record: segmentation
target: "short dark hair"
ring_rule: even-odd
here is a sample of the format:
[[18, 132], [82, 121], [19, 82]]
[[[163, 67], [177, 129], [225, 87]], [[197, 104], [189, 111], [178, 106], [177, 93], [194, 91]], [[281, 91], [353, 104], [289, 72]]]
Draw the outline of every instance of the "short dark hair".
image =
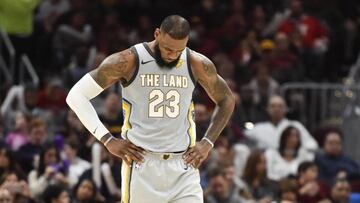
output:
[[335, 134], [339, 135], [341, 142], [343, 139], [343, 135], [341, 131], [338, 129], [334, 128], [329, 130], [325, 133], [324, 140], [324, 145], [325, 143], [328, 138], [330, 134]]
[[78, 150], [80, 147], [78, 142], [71, 140], [67, 141], [64, 143], [67, 145], [72, 149], [76, 151], [78, 151]]
[[42, 200], [43, 198], [44, 203], [51, 203], [53, 199], [55, 199], [59, 197], [62, 192], [67, 191], [65, 187], [61, 185], [49, 185], [45, 190], [42, 195]]
[[296, 193], [298, 189], [298, 187], [299, 187], [296, 179], [291, 177], [287, 177], [289, 178], [285, 178], [281, 180], [280, 179], [279, 186], [280, 194], [282, 194], [288, 192], [292, 192]]
[[219, 166], [214, 168], [213, 168], [208, 172], [207, 177], [209, 180], [218, 176], [224, 176], [224, 172], [222, 168]]
[[306, 161], [302, 162], [299, 166], [297, 172], [298, 170], [298, 175], [300, 175], [300, 173], [306, 172], [308, 169], [315, 166], [315, 167], [317, 166], [314, 162], [310, 161]]
[[160, 28], [163, 32], [170, 35], [170, 37], [174, 38], [175, 39], [183, 39], [187, 37], [189, 35], [190, 31], [190, 25], [188, 21], [184, 18], [178, 15], [171, 15], [167, 17], [162, 21]]

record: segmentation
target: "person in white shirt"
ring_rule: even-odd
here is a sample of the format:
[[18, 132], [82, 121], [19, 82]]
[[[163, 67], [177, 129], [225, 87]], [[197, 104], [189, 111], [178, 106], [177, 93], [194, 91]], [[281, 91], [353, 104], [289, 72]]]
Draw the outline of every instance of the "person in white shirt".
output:
[[64, 146], [64, 150], [66, 158], [69, 162], [69, 170], [67, 176], [69, 183], [70, 187], [74, 187], [78, 181], [80, 176], [88, 169], [91, 168], [91, 164], [88, 161], [84, 160], [77, 156], [77, 152], [79, 148], [77, 143], [73, 142], [67, 142]]
[[265, 149], [271, 148], [276, 150], [279, 146], [279, 142], [280, 136], [284, 129], [291, 125], [295, 127], [299, 130], [300, 134], [300, 138], [302, 145], [305, 149], [313, 152], [318, 149], [318, 145], [316, 141], [310, 134], [307, 130], [300, 122], [287, 119], [286, 117], [287, 106], [283, 98], [279, 96], [272, 96], [269, 100], [267, 109], [270, 119], [269, 121], [259, 123], [255, 124], [254, 128], [249, 130], [245, 131], [246, 136], [250, 139], [256, 142], [257, 147]]
[[296, 175], [298, 167], [303, 161], [311, 161], [314, 159], [314, 155], [302, 147], [302, 143], [300, 139], [300, 132], [297, 128], [293, 126], [288, 126], [283, 132], [280, 137], [279, 147], [277, 150], [270, 148], [266, 150], [265, 155], [267, 162], [267, 166], [268, 178], [272, 180], [278, 181], [290, 175]]
[[38, 163], [37, 168], [31, 171], [28, 176], [28, 180], [30, 192], [35, 200], [40, 200], [42, 194], [49, 185], [58, 184], [67, 185], [68, 181], [65, 176], [66, 168], [62, 162], [60, 156], [60, 154], [56, 147], [54, 143], [48, 142], [43, 145], [38, 158]]

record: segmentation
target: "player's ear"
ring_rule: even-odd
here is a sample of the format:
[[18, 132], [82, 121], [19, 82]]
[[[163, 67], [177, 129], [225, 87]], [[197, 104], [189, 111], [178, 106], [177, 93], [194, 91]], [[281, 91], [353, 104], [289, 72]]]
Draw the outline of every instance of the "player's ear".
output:
[[154, 34], [155, 39], [156, 39], [160, 36], [161, 32], [159, 28], [156, 28]]

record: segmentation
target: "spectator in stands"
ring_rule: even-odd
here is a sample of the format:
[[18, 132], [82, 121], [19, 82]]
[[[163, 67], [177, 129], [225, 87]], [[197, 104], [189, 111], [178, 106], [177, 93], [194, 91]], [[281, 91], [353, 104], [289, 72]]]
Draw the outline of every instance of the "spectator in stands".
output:
[[53, 31], [55, 23], [56, 23], [59, 17], [70, 9], [70, 6], [68, 0], [45, 0], [47, 1], [42, 1], [40, 5], [35, 19], [41, 23], [43, 28], [46, 33], [51, 32]]
[[256, 31], [258, 33], [263, 33], [263, 31], [266, 27], [267, 23], [267, 16], [262, 5], [258, 4], [257, 6], [256, 4], [252, 11], [252, 15], [250, 21], [253, 21], [251, 22], [252, 28], [252, 30]]
[[252, 89], [253, 91], [253, 101], [257, 104], [264, 106], [266, 106], [266, 102], [273, 96], [277, 94], [279, 90], [279, 85], [271, 76], [269, 67], [264, 63], [258, 63], [256, 66], [256, 74], [255, 78], [252, 79], [248, 85], [248, 87]]
[[0, 202], [11, 203], [13, 203], [13, 198], [12, 198], [11, 194], [8, 189], [2, 188], [0, 188]]
[[271, 67], [273, 76], [278, 82], [282, 84], [286, 82], [299, 81], [303, 80], [303, 69], [302, 65], [298, 56], [290, 50], [290, 43], [289, 38], [286, 34], [282, 32], [278, 32], [275, 36], [275, 45], [276, 43], [272, 64], [273, 66]]
[[29, 125], [31, 118], [31, 117], [24, 112], [17, 112], [16, 114], [15, 123], [15, 127], [13, 131], [8, 134], [5, 141], [8, 146], [11, 150], [16, 151], [23, 145], [28, 143], [29, 129]]
[[31, 196], [28, 184], [24, 180], [20, 179], [16, 173], [14, 172], [10, 172], [2, 175], [1, 179], [0, 188], [2, 188], [7, 189], [10, 193], [14, 202], [30, 202], [31, 200]]
[[272, 180], [278, 181], [283, 178], [285, 178], [290, 175], [296, 175], [299, 164], [304, 161], [309, 160], [313, 160], [314, 156], [305, 149], [303, 148], [302, 143], [300, 139], [300, 133], [298, 129], [292, 126], [288, 126], [282, 133], [280, 137], [280, 142], [278, 150], [270, 149], [266, 150], [265, 154], [266, 158], [267, 166], [268, 177]]
[[25, 103], [21, 105], [23, 106], [20, 110], [30, 114], [34, 116], [39, 116], [41, 115], [41, 111], [37, 105], [38, 103], [38, 89], [35, 85], [29, 84], [27, 85], [25, 85], [23, 92], [23, 98], [21, 98], [17, 101], [20, 103], [24, 102]]
[[260, 53], [260, 60], [261, 62], [266, 64], [268, 67], [272, 67], [275, 65], [273, 65], [275, 53], [275, 46], [276, 46], [273, 40], [271, 39], [264, 39], [259, 42]]
[[236, 47], [231, 51], [230, 56], [232, 60], [233, 60], [237, 67], [236, 70], [236, 74], [235, 76], [239, 86], [240, 85], [246, 84], [251, 80], [252, 76], [251, 69], [250, 71], [250, 66], [260, 59], [261, 51], [257, 33], [255, 31], [251, 30], [246, 34], [246, 38], [241, 40], [238, 42]]
[[91, 179], [95, 182], [99, 192], [109, 201], [113, 201], [121, 196], [121, 191], [117, 183], [121, 183], [115, 181], [115, 172], [117, 176], [117, 172], [121, 170], [113, 170], [113, 165], [114, 161], [111, 154], [106, 150], [106, 148], [98, 143], [94, 143], [92, 146], [92, 167], [85, 171], [79, 179]]
[[333, 186], [331, 189], [331, 203], [349, 203], [350, 201], [351, 187], [349, 182], [345, 179], [337, 179], [333, 185]]
[[276, 199], [277, 191], [277, 186], [276, 182], [272, 181], [267, 178], [266, 159], [263, 150], [256, 150], [252, 151], [248, 158], [246, 163], [244, 172], [242, 176], [242, 180], [246, 190], [256, 202], [270, 202]]
[[26, 144], [20, 147], [17, 153], [17, 156], [21, 165], [21, 166], [25, 173], [29, 173], [34, 167], [34, 159], [35, 155], [39, 154], [43, 144], [47, 138], [47, 130], [45, 124], [41, 119], [37, 118], [33, 118], [30, 123], [30, 130], [29, 143]]
[[327, 29], [321, 24], [319, 20], [312, 16], [305, 14], [303, 10], [302, 0], [291, 0], [290, 7], [291, 13], [288, 19], [279, 26], [279, 31], [286, 33], [292, 40], [295, 45], [299, 50], [302, 54], [302, 58], [306, 69], [307, 76], [314, 80], [318, 79], [323, 77], [323, 68], [324, 58], [323, 60], [324, 55], [328, 49], [329, 42]]
[[360, 175], [360, 171], [359, 166], [355, 161], [348, 156], [343, 153], [342, 146], [342, 138], [339, 132], [335, 131], [331, 131], [326, 134], [324, 141], [324, 147], [323, 152], [317, 154], [315, 160], [315, 161], [319, 168], [319, 179], [330, 185], [335, 178], [342, 172], [346, 172], [346, 177], [350, 180], [359, 179]]
[[325, 52], [327, 49], [328, 38], [327, 35], [327, 31], [323, 25], [321, 25], [320, 21], [314, 17], [304, 13], [302, 2], [301, 0], [291, 0], [290, 6], [291, 12], [289, 19], [288, 19], [280, 25], [279, 31], [286, 33], [290, 37], [294, 32], [299, 31], [302, 37], [303, 43], [305, 48], [311, 49], [318, 52]]
[[42, 199], [44, 203], [70, 203], [71, 201], [71, 200], [66, 188], [61, 185], [51, 185], [47, 187], [42, 195]]
[[[249, 122], [254, 123], [264, 121], [268, 118], [266, 110], [261, 106], [260, 105], [255, 103], [253, 93], [253, 89], [252, 89], [248, 86], [242, 86], [240, 92], [240, 96], [241, 100], [240, 104], [241, 104], [240, 108], [241, 112], [240, 116], [244, 121], [244, 123]], [[253, 139], [250, 140], [254, 141]]]
[[66, 83], [66, 87], [70, 89], [76, 82], [88, 72], [90, 71], [90, 64], [88, 64], [89, 54], [90, 51], [88, 46], [82, 45], [77, 47], [76, 48], [76, 49], [73, 57], [68, 66], [65, 70], [63, 74], [63, 80], [65, 85]]
[[54, 116], [59, 114], [60, 112], [65, 110], [67, 107], [65, 100], [66, 96], [66, 93], [63, 87], [63, 82], [58, 78], [49, 78], [46, 85], [44, 89], [39, 92], [38, 105], [39, 107], [44, 109], [50, 111]]
[[147, 15], [142, 15], [138, 16], [136, 29], [134, 29], [129, 33], [128, 37], [129, 39], [128, 40], [129, 44], [134, 44], [151, 40], [153, 36], [152, 35], [153, 31], [152, 30], [152, 26], [150, 17]]
[[283, 203], [296, 203], [297, 201], [297, 195], [298, 187], [297, 180], [294, 178], [284, 178], [286, 179], [282, 179], [279, 183], [280, 197], [279, 196], [280, 201], [278, 202]]
[[299, 187], [298, 194], [298, 201], [300, 202], [313, 203], [318, 203], [318, 202], [326, 200], [329, 195], [329, 192], [327, 187], [317, 179], [318, 177], [318, 168], [314, 162], [308, 161], [304, 161], [306, 162], [301, 163], [298, 168], [298, 183]]
[[[81, 178], [76, 186], [75, 186], [73, 192], [74, 190], [73, 197], [74, 203], [93, 203], [98, 202], [100, 196], [97, 193], [97, 191], [95, 183], [93, 180], [86, 178], [82, 179]], [[105, 201], [100, 201], [103, 202]]]
[[214, 64], [216, 65], [218, 72], [224, 79], [234, 79], [235, 71], [235, 66], [234, 64], [226, 54], [222, 52], [217, 52], [213, 57]]
[[121, 96], [118, 94], [114, 92], [110, 92], [107, 96], [105, 100], [105, 111], [99, 116], [101, 121], [102, 121], [110, 132], [112, 134], [117, 137], [120, 137], [121, 133], [121, 130], [123, 122], [123, 115], [121, 105]]
[[0, 176], [4, 174], [14, 172], [18, 174], [23, 177], [25, 177], [25, 175], [23, 171], [21, 169], [17, 161], [15, 154], [11, 150], [4, 146], [0, 148]]
[[1, 29], [8, 33], [11, 40], [15, 48], [19, 59], [21, 54], [30, 54], [32, 48], [32, 42], [31, 37], [33, 33], [33, 15], [34, 11], [39, 3], [39, 0], [17, 1], [9, 0], [5, 0], [1, 2], [0, 15], [0, 29]]
[[[243, 193], [242, 190], [240, 183], [241, 185], [241, 183], [239, 179], [236, 175], [236, 169], [233, 163], [230, 162], [225, 165], [222, 165], [221, 168], [225, 178], [227, 180], [229, 187], [229, 193], [238, 192]], [[241, 195], [243, 195], [242, 193]]]
[[[136, 33], [129, 33], [122, 23], [119, 19], [119, 13], [115, 12], [108, 12], [104, 17], [104, 22], [102, 22], [101, 27], [100, 27], [98, 36], [96, 39], [96, 41], [98, 49], [101, 53], [105, 53], [107, 55], [112, 54], [119, 51], [120, 50], [127, 49], [125, 48], [129, 45], [127, 41], [131, 41], [135, 40], [134, 44], [139, 43], [144, 41], [137, 41], [136, 36], [133, 35]], [[151, 32], [146, 31], [146, 32], [140, 34], [152, 33], [152, 30]]]
[[290, 120], [286, 118], [287, 107], [285, 102], [283, 98], [279, 96], [272, 96], [269, 100], [267, 109], [270, 119], [269, 121], [255, 124], [254, 128], [245, 132], [248, 137], [256, 142], [258, 147], [268, 149], [266, 148], [278, 149], [279, 145], [280, 135], [283, 133], [284, 129], [291, 125], [295, 127], [299, 131], [300, 139], [302, 147], [310, 151], [314, 151], [318, 148], [318, 144], [315, 140], [301, 123], [297, 121]]
[[230, 138], [222, 135], [220, 135], [216, 145], [213, 153], [215, 158], [216, 164], [213, 165], [228, 165], [228, 164], [233, 162], [236, 154], [235, 155], [235, 151], [233, 147], [235, 143], [230, 140]]
[[239, 191], [236, 191], [230, 192], [230, 186], [228, 181], [227, 181], [222, 169], [218, 168], [214, 168], [208, 175], [209, 177], [209, 185], [208, 189], [204, 192], [205, 198], [205, 202], [210, 203], [240, 203], [244, 202], [244, 199], [239, 195]]
[[11, 87], [6, 96], [4, 101], [1, 106], [1, 114], [5, 120], [6, 130], [12, 130], [14, 129], [16, 114], [17, 111], [23, 112], [32, 116], [41, 116], [43, 112], [37, 107], [38, 97], [38, 89], [33, 85], [29, 84], [24, 86], [20, 85], [18, 86], [16, 85]]
[[31, 193], [35, 199], [40, 199], [41, 195], [49, 185], [56, 184], [60, 184], [67, 185], [68, 183], [65, 174], [68, 170], [66, 165], [63, 164], [61, 160], [60, 155], [54, 143], [49, 142], [44, 144], [40, 152], [39, 157], [39, 163], [37, 169], [32, 170], [29, 174], [28, 179], [30, 189]]
[[74, 112], [70, 109], [69, 109], [66, 116], [65, 131], [67, 141], [68, 140], [75, 142], [85, 143], [88, 137], [84, 136], [79, 136], [82, 135], [87, 135], [87, 133], [88, 133], [86, 129], [80, 121]]
[[67, 176], [67, 178], [69, 181], [69, 186], [72, 187], [78, 182], [79, 178], [83, 173], [83, 172], [91, 167], [91, 164], [87, 161], [84, 160], [80, 158], [77, 154], [79, 147], [77, 143], [73, 141], [71, 142], [72, 141], [65, 143], [64, 150], [66, 158], [66, 159], [69, 163], [69, 168]]
[[53, 41], [53, 45], [55, 53], [55, 61], [59, 63], [60, 67], [66, 66], [70, 61], [70, 59], [77, 47], [81, 45], [88, 44], [93, 37], [91, 24], [87, 24], [87, 16], [85, 12], [78, 11], [74, 11], [71, 16], [69, 24], [61, 24], [55, 33]]

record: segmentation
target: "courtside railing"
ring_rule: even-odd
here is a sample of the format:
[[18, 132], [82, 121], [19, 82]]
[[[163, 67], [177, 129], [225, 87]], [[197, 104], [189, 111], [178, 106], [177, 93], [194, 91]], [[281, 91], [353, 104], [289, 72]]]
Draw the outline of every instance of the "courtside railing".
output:
[[40, 81], [39, 80], [38, 74], [36, 72], [34, 67], [30, 61], [27, 55], [25, 54], [24, 53], [21, 57], [19, 67], [19, 76], [20, 84], [24, 84], [26, 80], [26, 75], [24, 74], [28, 73], [31, 79], [31, 81], [34, 85], [38, 86]]
[[326, 126], [330, 125], [335, 126], [341, 126], [345, 115], [345, 111], [349, 104], [351, 104], [354, 99], [360, 96], [360, 85], [348, 85], [328, 83], [288, 83], [281, 86], [281, 95], [285, 97], [288, 103], [289, 109], [289, 114], [297, 118], [311, 130], [317, 129], [322, 126]]

